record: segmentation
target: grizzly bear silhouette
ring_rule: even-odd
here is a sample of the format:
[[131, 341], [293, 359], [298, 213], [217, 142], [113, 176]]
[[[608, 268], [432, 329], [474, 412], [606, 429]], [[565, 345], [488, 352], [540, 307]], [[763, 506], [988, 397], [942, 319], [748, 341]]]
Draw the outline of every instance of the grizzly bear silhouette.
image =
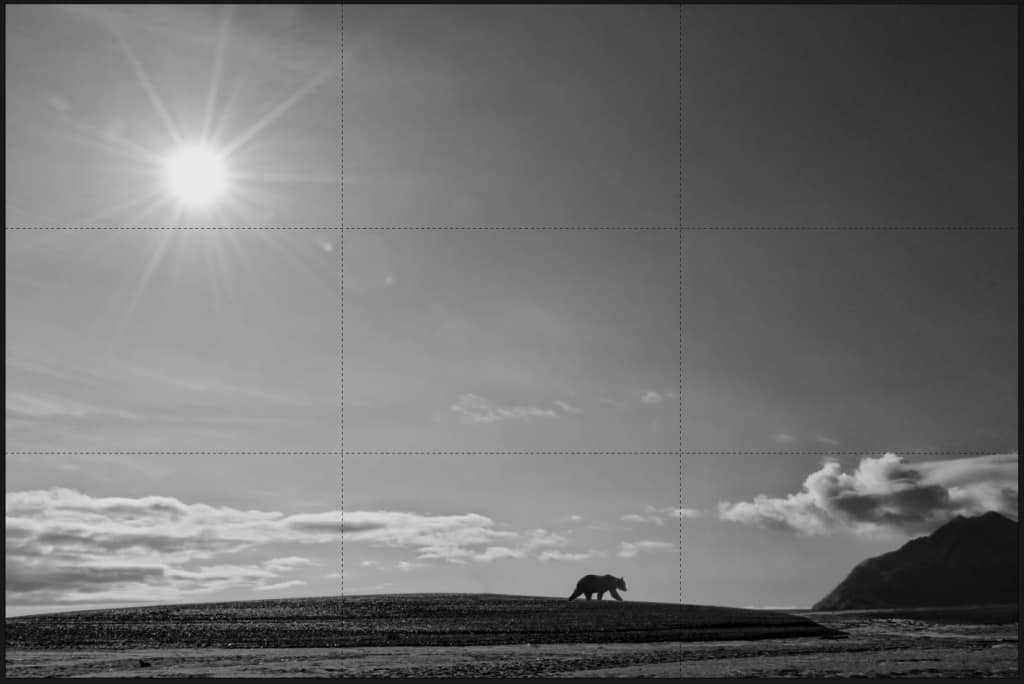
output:
[[609, 592], [614, 599], [622, 601], [622, 597], [617, 592], [617, 588], [627, 592], [626, 584], [624, 578], [607, 575], [602, 576], [590, 574], [583, 577], [578, 581], [574, 591], [568, 600], [571, 601], [584, 594], [587, 600], [591, 600], [592, 595], [596, 593], [598, 600], [602, 600], [604, 593]]

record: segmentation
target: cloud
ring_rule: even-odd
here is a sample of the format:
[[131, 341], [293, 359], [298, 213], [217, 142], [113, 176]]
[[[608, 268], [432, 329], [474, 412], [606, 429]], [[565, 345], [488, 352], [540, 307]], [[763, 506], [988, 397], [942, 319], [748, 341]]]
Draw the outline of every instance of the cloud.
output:
[[602, 403], [608, 404], [622, 410], [626, 406], [625, 402], [620, 401], [602, 397], [598, 401]]
[[282, 573], [292, 571], [300, 568], [320, 565], [315, 561], [303, 557], [289, 556], [291, 557], [275, 558], [264, 562], [263, 567], [272, 572], [277, 573]]
[[450, 407], [455, 412], [460, 414], [462, 422], [471, 424], [492, 423], [504, 420], [528, 420], [532, 418], [557, 418], [559, 414], [552, 410], [532, 406], [496, 407], [490, 401], [471, 393], [467, 393], [461, 396], [457, 402]]
[[340, 537], [340, 514], [329, 514], [334, 526], [308, 524], [320, 521], [321, 514], [289, 516], [279, 512], [245, 510], [183, 502], [173, 497], [95, 497], [65, 488], [5, 493], [5, 507], [7, 590], [7, 604], [73, 605], [84, 603], [171, 601], [198, 594], [234, 588], [257, 590], [278, 585], [284, 576], [316, 563], [300, 556], [275, 557], [258, 564], [205, 564], [214, 557], [273, 543], [336, 543]]
[[557, 549], [550, 549], [541, 552], [538, 556], [538, 559], [543, 562], [552, 561], [579, 561], [608, 556], [605, 552], [591, 550], [586, 552], [576, 553], [563, 552]]
[[583, 410], [577, 407], [572, 406], [566, 402], [559, 400], [555, 400], [553, 403], [564, 412], [578, 415], [583, 414]]
[[837, 446], [841, 444], [838, 440], [822, 435], [816, 436], [816, 440], [821, 443], [831, 446]]
[[807, 476], [800, 492], [777, 498], [759, 494], [752, 501], [735, 503], [719, 502], [718, 516], [724, 520], [810, 535], [831, 533], [843, 530], [861, 534], [890, 533], [907, 534], [931, 531], [958, 515], [970, 516], [993, 510], [1016, 519], [1018, 495], [1018, 453], [911, 463], [892, 452], [879, 457], [864, 457], [852, 473], [843, 473], [841, 464], [833, 459], [827, 460], [820, 469]]
[[421, 563], [405, 561], [401, 561], [396, 564], [396, 568], [401, 571], [406, 572], [416, 569], [430, 566], [426, 563]]
[[280, 590], [304, 585], [307, 583], [302, 580], [290, 580], [274, 584], [269, 584], [253, 587], [254, 591], [269, 591]]
[[513, 531], [498, 529], [496, 523], [489, 517], [473, 513], [441, 516], [391, 511], [348, 512], [345, 516], [345, 543], [365, 542], [378, 547], [403, 548], [417, 552], [419, 559], [437, 559], [458, 562], [472, 559], [486, 547], [519, 538], [519, 534]]
[[664, 525], [664, 520], [658, 516], [648, 516], [637, 514], [626, 514], [621, 517], [621, 519], [626, 522], [639, 523], [651, 523], [660, 525]]
[[788, 443], [794, 441], [794, 437], [787, 433], [779, 433], [774, 436], [775, 441], [784, 443]]
[[678, 399], [678, 394], [673, 391], [652, 391], [643, 392], [640, 398], [640, 402], [647, 404], [658, 404], [673, 399]]
[[573, 522], [581, 522], [585, 520], [584, 516], [576, 514], [571, 515], [567, 516], [566, 520]]
[[38, 420], [43, 419], [87, 420], [95, 418], [102, 418], [110, 420], [134, 422], [144, 420], [143, 416], [128, 411], [62, 398], [8, 391], [5, 396], [5, 412], [9, 418]]
[[[8, 605], [67, 605], [181, 600], [194, 595], [230, 589], [265, 591], [299, 586], [293, 574], [318, 565], [316, 561], [297, 555], [272, 557], [260, 563], [244, 565], [218, 562], [223, 556], [275, 544], [338, 544], [344, 528], [345, 543], [402, 549], [415, 554], [403, 568], [412, 569], [431, 559], [456, 564], [487, 563], [509, 558], [535, 557], [548, 552], [547, 559], [561, 558], [549, 552], [566, 550], [570, 542], [564, 535], [541, 528], [515, 531], [480, 514], [433, 515], [396, 511], [334, 511], [288, 515], [275, 511], [246, 510], [184, 502], [172, 497], [95, 497], [72, 489], [56, 488], [6, 493], [6, 541], [7, 597]], [[364, 561], [363, 567], [374, 567], [376, 561]]]
[[675, 547], [672, 543], [660, 541], [646, 540], [633, 542], [622, 542], [616, 555], [621, 558], [631, 558], [635, 557], [640, 553], [663, 551], [674, 549]]
[[643, 514], [635, 513], [626, 514], [621, 517], [622, 521], [640, 524], [647, 524], [664, 525], [666, 522], [666, 518], [682, 518], [693, 519], [702, 517], [702, 513], [696, 509], [669, 507], [658, 508], [648, 505], [645, 506]]

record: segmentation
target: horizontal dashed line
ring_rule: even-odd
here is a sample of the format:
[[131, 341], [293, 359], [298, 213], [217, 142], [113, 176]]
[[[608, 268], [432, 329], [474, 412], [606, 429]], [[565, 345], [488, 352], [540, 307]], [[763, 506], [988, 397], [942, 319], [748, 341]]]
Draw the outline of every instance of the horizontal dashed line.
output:
[[[971, 451], [957, 450], [884, 450], [852, 451], [712, 451], [574, 451], [9, 451], [4, 453], [11, 456], [28, 455], [274, 455], [281, 456], [314, 455], [483, 455], [671, 455], [713, 456], [718, 455], [754, 455], [775, 456], [798, 455], [837, 456], [862, 456], [891, 453], [903, 455], [947, 455], [952, 456], [989, 455], [1001, 452], [996, 449]], [[1011, 450], [1005, 453], [1015, 453]]]
[[85, 231], [115, 230], [156, 231], [164, 230], [177, 231], [218, 231], [222, 230], [253, 231], [410, 231], [425, 230], [430, 231], [457, 230], [472, 231], [546, 231], [555, 230], [578, 231], [740, 231], [920, 231], [991, 231], [1004, 232], [1017, 231], [1018, 227], [1010, 226], [343, 226], [246, 226], [226, 227], [203, 226], [199, 227], [133, 226], [116, 227], [62, 226], [12, 226], [5, 229], [13, 231]]

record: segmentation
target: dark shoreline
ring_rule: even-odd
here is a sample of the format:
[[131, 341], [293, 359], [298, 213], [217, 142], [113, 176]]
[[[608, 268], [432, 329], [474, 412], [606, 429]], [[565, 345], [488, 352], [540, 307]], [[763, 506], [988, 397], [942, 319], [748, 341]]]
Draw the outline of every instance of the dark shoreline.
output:
[[783, 612], [646, 602], [576, 601], [554, 598], [475, 594], [410, 595], [338, 597], [94, 610], [6, 619], [5, 647], [11, 649], [241, 648], [295, 648], [401, 646], [456, 646], [522, 644], [607, 643], [646, 643], [810, 637], [836, 638], [842, 633], [805, 617]]

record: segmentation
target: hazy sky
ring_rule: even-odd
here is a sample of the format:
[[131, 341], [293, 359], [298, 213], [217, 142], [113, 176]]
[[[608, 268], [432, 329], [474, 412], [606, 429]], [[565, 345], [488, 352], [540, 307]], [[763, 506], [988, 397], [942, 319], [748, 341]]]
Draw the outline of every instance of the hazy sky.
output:
[[341, 232], [321, 231], [8, 231], [6, 235], [6, 433], [8, 450], [58, 451], [69, 450], [336, 450], [340, 448], [340, 262], [334, 244]]
[[686, 5], [683, 20], [683, 223], [693, 226], [1017, 226], [1017, 10], [1016, 6], [832, 5], [740, 5]]
[[677, 450], [679, 441], [679, 234], [672, 231], [476, 231], [358, 231], [345, 236], [345, 449], [360, 451], [482, 451]]
[[678, 224], [679, 151], [679, 9], [674, 6], [589, 6], [353, 5], [345, 8], [345, 221], [353, 226], [619, 226], [674, 225]]
[[[331, 230], [7, 230], [5, 234], [7, 614], [100, 605], [339, 594], [420, 591], [478, 591], [567, 596], [580, 574], [625, 575], [631, 600], [679, 601], [691, 603], [804, 607], [824, 596], [856, 563], [963, 514], [1017, 510], [1017, 236], [1015, 231]], [[351, 226], [676, 226], [679, 220], [679, 16], [677, 7], [388, 6], [345, 8], [345, 224]], [[7, 7], [7, 226], [337, 226], [340, 222], [340, 16], [335, 6]], [[683, 222], [688, 225], [1016, 225], [1014, 8], [785, 6], [686, 7], [683, 28]], [[217, 145], [232, 144], [229, 197], [200, 208], [177, 206], [158, 174], [175, 127], [190, 140], [208, 118]]]

